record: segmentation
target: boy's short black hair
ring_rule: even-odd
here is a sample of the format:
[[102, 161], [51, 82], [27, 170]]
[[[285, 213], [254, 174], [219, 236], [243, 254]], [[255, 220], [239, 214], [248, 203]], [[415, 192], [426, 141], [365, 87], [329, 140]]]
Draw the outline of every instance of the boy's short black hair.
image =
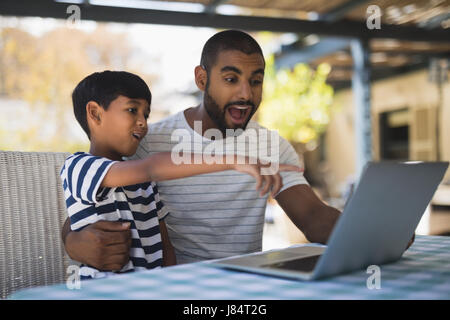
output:
[[208, 73], [215, 63], [219, 52], [230, 50], [237, 50], [249, 55], [249, 54], [258, 53], [264, 58], [262, 50], [260, 46], [253, 37], [246, 33], [238, 30], [227, 30], [218, 33], [211, 37], [205, 44], [202, 51], [200, 64]]
[[77, 85], [72, 94], [72, 100], [75, 117], [90, 139], [90, 131], [87, 123], [86, 106], [89, 101], [96, 101], [103, 109], [107, 110], [111, 102], [116, 99], [119, 95], [125, 96], [131, 99], [145, 99], [150, 105], [152, 96], [150, 90], [145, 82], [138, 75], [123, 71], [108, 71], [96, 72], [86, 77]]

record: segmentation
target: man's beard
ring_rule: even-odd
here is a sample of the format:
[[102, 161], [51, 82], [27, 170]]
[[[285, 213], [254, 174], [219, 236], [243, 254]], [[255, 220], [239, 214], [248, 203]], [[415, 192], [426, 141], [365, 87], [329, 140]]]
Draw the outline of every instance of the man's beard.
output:
[[[249, 122], [253, 115], [256, 111], [256, 106], [250, 101], [238, 101], [227, 103], [223, 109], [221, 109], [214, 99], [209, 95], [208, 90], [208, 84], [205, 91], [203, 103], [206, 111], [208, 115], [222, 133], [224, 138], [226, 137], [226, 129], [241, 129], [245, 130]], [[245, 123], [240, 126], [233, 128], [228, 127], [225, 119], [227, 110], [229, 107], [235, 105], [248, 105], [252, 108], [250, 113]]]

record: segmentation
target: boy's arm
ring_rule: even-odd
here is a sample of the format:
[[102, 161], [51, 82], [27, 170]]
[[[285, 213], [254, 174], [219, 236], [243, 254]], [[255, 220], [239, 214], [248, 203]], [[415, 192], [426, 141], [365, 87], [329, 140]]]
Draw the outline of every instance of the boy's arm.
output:
[[167, 266], [176, 265], [176, 257], [174, 249], [169, 238], [166, 226], [164, 221], [162, 219], [159, 223], [163, 250], [163, 266]]
[[[261, 170], [262, 164], [249, 164], [251, 158], [234, 155], [233, 163], [228, 163], [228, 156], [224, 155], [221, 164], [214, 163], [210, 164], [205, 163], [195, 164], [195, 154], [190, 154], [191, 159], [190, 164], [176, 164], [172, 161], [171, 152], [157, 153], [144, 159], [118, 162], [114, 163], [104, 177], [101, 184], [102, 187], [114, 187], [130, 185], [152, 181], [159, 181], [183, 178], [195, 175], [215, 172], [227, 170], [236, 170], [253, 176], [256, 180], [256, 190], [262, 189], [260, 193], [262, 197], [272, 186], [272, 195], [275, 195], [280, 189], [282, 185], [281, 177], [277, 171], [272, 174], [262, 175]], [[279, 164], [279, 171], [303, 171], [303, 169], [297, 166], [284, 164]]]
[[112, 165], [102, 181], [101, 187], [114, 187], [130, 185], [152, 181], [157, 181], [177, 179], [200, 174], [215, 172], [234, 169], [234, 164], [222, 164], [194, 164], [194, 154], [191, 155], [191, 165], [173, 163], [170, 152], [161, 152], [139, 160], [133, 160], [117, 162]]

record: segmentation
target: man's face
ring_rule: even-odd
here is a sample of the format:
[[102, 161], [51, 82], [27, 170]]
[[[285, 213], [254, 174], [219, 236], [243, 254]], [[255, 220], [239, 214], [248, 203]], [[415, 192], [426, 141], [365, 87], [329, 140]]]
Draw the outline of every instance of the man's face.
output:
[[252, 116], [256, 111], [261, 101], [264, 72], [265, 63], [263, 57], [257, 53], [248, 55], [242, 52], [235, 50], [230, 50], [219, 53], [215, 64], [209, 71], [204, 98], [204, 106], [210, 118], [214, 121], [218, 128], [224, 133], [226, 129], [245, 129]]

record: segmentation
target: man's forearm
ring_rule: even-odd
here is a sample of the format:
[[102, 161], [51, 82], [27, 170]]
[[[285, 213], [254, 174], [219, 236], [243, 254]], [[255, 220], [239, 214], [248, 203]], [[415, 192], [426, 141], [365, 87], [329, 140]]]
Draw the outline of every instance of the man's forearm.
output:
[[299, 228], [310, 242], [326, 244], [329, 237], [339, 217], [340, 213], [338, 210], [327, 205], [323, 201], [322, 202], [308, 185], [296, 185], [285, 190], [278, 195], [276, 199], [282, 208], [286, 213], [294, 224]]
[[89, 225], [79, 231], [71, 231], [67, 220], [62, 231], [62, 236], [65, 249], [71, 259], [96, 268], [100, 270], [120, 270], [129, 260], [129, 249], [131, 245], [131, 241], [130, 222], [99, 221]]
[[[71, 253], [70, 247], [67, 242], [67, 240], [70, 235], [70, 234], [74, 234], [70, 227], [70, 220], [71, 219], [67, 218], [63, 226], [61, 233], [62, 240], [65, 248], [66, 253], [68, 254], [71, 259], [76, 261], [80, 261], [80, 258], [74, 255], [72, 251]], [[73, 240], [72, 243], [74, 242]]]
[[160, 230], [163, 249], [163, 266], [167, 266], [176, 265], [176, 257], [174, 249], [169, 238], [167, 228], [164, 221], [160, 221]]
[[68, 218], [66, 218], [65, 222], [61, 231], [61, 237], [64, 244], [66, 243], [66, 239], [69, 232], [71, 232], [70, 223], [70, 219]]
[[330, 206], [323, 204], [325, 205], [315, 208], [312, 214], [311, 218], [305, 231], [305, 235], [310, 242], [325, 244], [327, 243], [330, 236], [341, 213], [340, 211]]

